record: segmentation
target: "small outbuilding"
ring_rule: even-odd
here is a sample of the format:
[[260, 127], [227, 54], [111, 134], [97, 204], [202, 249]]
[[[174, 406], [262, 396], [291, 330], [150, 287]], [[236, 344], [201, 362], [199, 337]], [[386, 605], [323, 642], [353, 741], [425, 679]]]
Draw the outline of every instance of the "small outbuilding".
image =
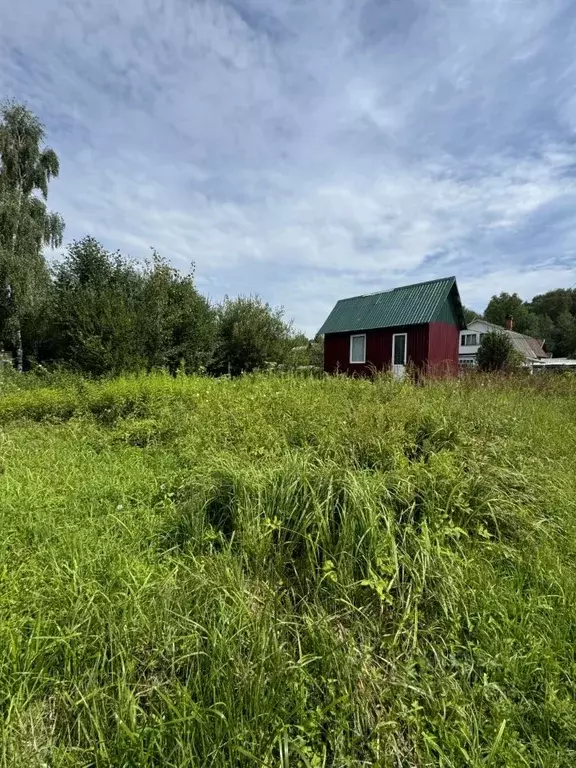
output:
[[352, 374], [369, 374], [375, 370], [391, 369], [398, 378], [402, 378], [408, 365], [420, 370], [456, 372], [458, 368], [459, 341], [460, 331], [467, 327], [455, 277], [449, 277], [371, 294], [342, 299], [337, 303], [320, 330], [324, 338], [324, 368], [326, 372], [342, 372]]

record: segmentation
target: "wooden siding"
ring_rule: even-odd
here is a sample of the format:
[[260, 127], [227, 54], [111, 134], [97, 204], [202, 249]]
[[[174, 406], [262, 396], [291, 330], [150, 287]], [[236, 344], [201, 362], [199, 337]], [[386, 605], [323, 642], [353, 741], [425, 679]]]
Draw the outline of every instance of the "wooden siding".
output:
[[[392, 338], [395, 333], [407, 333], [407, 363], [421, 367], [425, 365], [428, 357], [429, 343], [428, 325], [422, 325], [402, 326], [349, 333], [326, 334], [324, 342], [324, 368], [326, 372], [333, 373], [338, 371], [345, 373], [363, 375], [369, 374], [373, 369], [380, 370], [390, 367], [392, 352]], [[366, 333], [366, 364], [350, 364], [350, 336]]]
[[438, 370], [443, 370], [447, 372], [452, 372], [456, 371], [458, 366], [459, 338], [460, 331], [458, 325], [445, 322], [434, 322], [429, 325], [429, 340], [428, 363], [431, 371]]

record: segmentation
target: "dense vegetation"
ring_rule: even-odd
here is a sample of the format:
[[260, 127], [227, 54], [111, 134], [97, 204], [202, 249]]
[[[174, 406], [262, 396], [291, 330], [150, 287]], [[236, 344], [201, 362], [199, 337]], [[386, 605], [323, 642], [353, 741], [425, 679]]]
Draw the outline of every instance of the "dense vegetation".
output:
[[7, 768], [105, 766], [314, 766], [574, 766], [576, 759], [576, 568], [576, 392], [574, 378], [538, 376], [510, 381], [477, 377], [416, 387], [387, 380], [318, 379], [272, 375], [237, 379], [157, 375], [92, 382], [50, 373], [45, 383], [15, 374], [2, 380], [0, 510], [0, 764]]
[[[36, 297], [34, 309], [22, 314], [18, 326], [23, 347], [24, 367], [63, 367], [92, 376], [98, 376], [164, 368], [174, 374], [179, 368], [188, 373], [207, 372], [217, 375], [264, 369], [275, 363], [290, 367], [320, 365], [322, 360], [321, 346], [296, 333], [279, 308], [273, 308], [258, 297], [226, 298], [221, 304], [212, 306], [196, 289], [192, 273], [184, 275], [170, 265], [156, 252], [146, 264], [140, 265], [106, 249], [92, 237], [69, 244], [63, 259], [54, 264], [41, 296]], [[5, 313], [7, 320], [0, 328], [6, 347], [15, 339], [9, 308]]]
[[44, 145], [45, 133], [43, 125], [26, 107], [11, 101], [0, 105], [0, 343], [13, 353], [18, 371], [38, 364], [73, 369], [92, 376], [162, 368], [171, 371], [237, 373], [279, 365], [286, 367], [318, 366], [321, 361], [321, 345], [311, 343], [304, 335], [295, 333], [280, 308], [273, 308], [256, 296], [225, 300], [215, 307], [195, 289], [192, 266], [189, 274], [182, 274], [155, 252], [147, 263], [136, 263], [118, 253], [111, 253], [91, 235], [69, 244], [63, 258], [49, 269], [43, 249], [62, 245], [64, 222], [60, 216], [46, 209], [50, 181], [60, 173], [57, 153]]

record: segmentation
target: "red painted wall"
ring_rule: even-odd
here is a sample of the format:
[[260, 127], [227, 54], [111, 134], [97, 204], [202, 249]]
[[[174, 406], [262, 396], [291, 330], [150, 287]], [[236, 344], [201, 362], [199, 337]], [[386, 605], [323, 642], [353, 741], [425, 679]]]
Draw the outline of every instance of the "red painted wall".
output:
[[[387, 368], [391, 365], [392, 345], [392, 336], [396, 333], [407, 333], [407, 362], [421, 367], [426, 364], [429, 352], [429, 325], [412, 325], [366, 331], [366, 364], [353, 364], [349, 363], [350, 355], [350, 336], [362, 332], [331, 334], [326, 334], [324, 342], [324, 371], [332, 373], [337, 371], [346, 373], [367, 374], [374, 368], [380, 370]], [[458, 346], [456, 346], [456, 362], [458, 358]], [[458, 337], [456, 332], [456, 341]]]
[[455, 372], [458, 368], [459, 339], [460, 329], [455, 325], [444, 322], [429, 323], [429, 343], [428, 364], [431, 370], [443, 370], [447, 372]]

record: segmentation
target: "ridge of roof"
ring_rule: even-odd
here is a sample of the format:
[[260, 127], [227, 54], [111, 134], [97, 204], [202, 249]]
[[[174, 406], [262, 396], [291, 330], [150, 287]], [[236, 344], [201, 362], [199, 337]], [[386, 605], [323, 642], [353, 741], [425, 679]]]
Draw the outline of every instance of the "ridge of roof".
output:
[[397, 291], [414, 288], [430, 284], [441, 283], [447, 281], [456, 281], [456, 276], [447, 276], [449, 277], [438, 278], [431, 280], [405, 285], [373, 292], [346, 297], [338, 300], [337, 303], [363, 298], [391, 293]]
[[431, 323], [452, 294], [458, 326], [465, 329], [466, 325], [455, 277], [451, 276], [397, 287], [376, 292], [343, 298], [338, 300], [319, 331], [320, 334], [370, 330], [380, 328]]

